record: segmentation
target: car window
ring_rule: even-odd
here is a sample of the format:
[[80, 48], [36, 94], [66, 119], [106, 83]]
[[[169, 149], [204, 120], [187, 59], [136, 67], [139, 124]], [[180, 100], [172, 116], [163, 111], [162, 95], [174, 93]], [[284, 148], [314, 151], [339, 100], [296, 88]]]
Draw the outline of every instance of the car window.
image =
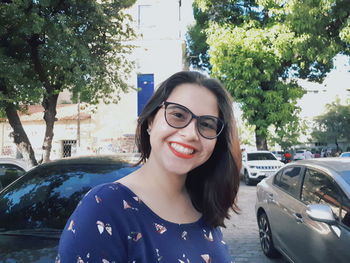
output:
[[283, 170], [279, 170], [281, 171], [277, 172], [273, 179], [273, 183], [278, 186], [279, 186], [280, 178], [283, 172]]
[[25, 170], [18, 166], [13, 164], [0, 164], [0, 183], [2, 187], [5, 187], [11, 183], [25, 173]]
[[297, 166], [290, 166], [280, 171], [275, 177], [275, 184], [291, 195], [297, 198], [299, 197], [299, 181], [301, 174], [301, 167]]
[[98, 165], [94, 164], [90, 165], [83, 164], [83, 165], [39, 167], [32, 170], [0, 194], [0, 229], [12, 230], [15, 229], [55, 228], [62, 229], [68, 218], [75, 208], [77, 204], [88, 190], [97, 185], [102, 183], [114, 181], [131, 172], [134, 168], [128, 167], [122, 168], [121, 165]]
[[248, 161], [261, 160], [276, 160], [276, 158], [273, 154], [269, 153], [248, 153]]
[[350, 228], [350, 201], [344, 194], [342, 200], [342, 205], [341, 209], [340, 218], [341, 222], [349, 228]]
[[316, 170], [310, 169], [306, 169], [305, 176], [302, 188], [302, 192], [301, 199], [305, 204], [325, 204], [329, 205], [332, 209], [334, 214], [335, 214], [336, 218], [339, 218], [340, 212], [341, 198], [342, 200], [341, 192], [336, 184], [332, 178], [326, 174], [322, 172]]

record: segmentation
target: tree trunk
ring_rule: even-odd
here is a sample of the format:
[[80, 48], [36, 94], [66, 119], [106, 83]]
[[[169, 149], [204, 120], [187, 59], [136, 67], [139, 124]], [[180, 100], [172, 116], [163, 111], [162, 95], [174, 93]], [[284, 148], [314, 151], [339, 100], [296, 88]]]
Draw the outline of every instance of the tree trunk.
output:
[[54, 134], [53, 131], [54, 127], [54, 123], [56, 120], [56, 109], [58, 97], [58, 94], [51, 94], [46, 96], [43, 100], [42, 105], [44, 108], [44, 118], [46, 125], [45, 135], [42, 148], [43, 150], [42, 156], [42, 160], [40, 160], [44, 163], [50, 161], [50, 155], [52, 147], [52, 142]]
[[44, 66], [40, 59], [38, 46], [44, 43], [40, 40], [39, 35], [35, 34], [27, 41], [30, 45], [30, 52], [33, 65], [39, 79], [42, 83], [46, 91], [46, 94], [42, 102], [42, 106], [44, 107], [44, 118], [46, 126], [45, 134], [42, 149], [42, 159], [39, 161], [44, 163], [50, 161], [50, 156], [52, 145], [52, 140], [54, 135], [53, 131], [56, 114], [56, 110], [58, 95], [59, 85], [54, 85], [50, 83], [49, 78], [46, 73], [47, 71]]
[[13, 130], [12, 134], [14, 141], [14, 142], [21, 153], [25, 161], [29, 167], [32, 167], [37, 165], [38, 164], [32, 147], [30, 142], [23, 127], [17, 112], [16, 108], [13, 104], [9, 103], [6, 103], [5, 110], [8, 119], [11, 126]]
[[[26, 133], [23, 127], [15, 106], [15, 105], [10, 102], [4, 100], [2, 106], [4, 107], [7, 118], [13, 130], [11, 134], [18, 149], [21, 153], [25, 162], [27, 163], [28, 167], [32, 167], [38, 165], [33, 149]], [[0, 91], [4, 96], [8, 96], [8, 92], [5, 85], [2, 81], [0, 84]]]
[[339, 145], [337, 139], [338, 138], [335, 138], [336, 150], [337, 154], [339, 151]]
[[256, 127], [255, 134], [256, 140], [256, 144], [257, 150], [268, 150], [267, 143], [267, 138], [266, 134], [262, 133], [259, 133], [259, 131]]

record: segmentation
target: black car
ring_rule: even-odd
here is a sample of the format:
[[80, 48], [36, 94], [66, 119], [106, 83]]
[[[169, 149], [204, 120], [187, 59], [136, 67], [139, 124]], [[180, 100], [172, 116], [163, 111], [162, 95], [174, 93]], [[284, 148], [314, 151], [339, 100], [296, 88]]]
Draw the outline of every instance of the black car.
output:
[[61, 232], [70, 215], [84, 195], [93, 187], [100, 184], [117, 180], [137, 169], [128, 163], [112, 156], [92, 157], [83, 157], [59, 160], [37, 166], [25, 174], [0, 192], [0, 261], [4, 263], [21, 262], [41, 263], [54, 262], [57, 252], [57, 248]]

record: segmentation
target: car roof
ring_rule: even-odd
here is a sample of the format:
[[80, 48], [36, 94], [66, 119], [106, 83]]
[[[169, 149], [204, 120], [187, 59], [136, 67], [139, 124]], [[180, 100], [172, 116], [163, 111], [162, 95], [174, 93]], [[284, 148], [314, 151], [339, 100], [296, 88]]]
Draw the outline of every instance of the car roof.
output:
[[273, 153], [271, 151], [263, 150], [259, 150], [255, 151], [247, 151], [247, 153]]
[[131, 163], [120, 157], [115, 155], [92, 155], [90, 156], [71, 157], [57, 160], [56, 160], [46, 163], [39, 165], [42, 167], [54, 166], [61, 165], [72, 165], [85, 164], [104, 165], [119, 164], [123, 163], [132, 165]]
[[297, 164], [309, 165], [320, 168], [332, 170], [338, 172], [349, 171], [350, 169], [350, 158], [345, 157], [345, 158], [330, 157], [328, 158], [317, 158], [305, 160], [300, 160], [292, 164], [299, 165]]

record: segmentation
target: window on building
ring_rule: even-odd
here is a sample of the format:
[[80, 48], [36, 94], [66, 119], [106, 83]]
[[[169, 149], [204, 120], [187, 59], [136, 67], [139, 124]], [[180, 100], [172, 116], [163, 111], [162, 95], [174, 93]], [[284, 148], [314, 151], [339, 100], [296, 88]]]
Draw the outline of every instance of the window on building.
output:
[[71, 157], [72, 155], [76, 150], [77, 141], [75, 140], [63, 140], [62, 143], [62, 156], [63, 158], [67, 157]]

